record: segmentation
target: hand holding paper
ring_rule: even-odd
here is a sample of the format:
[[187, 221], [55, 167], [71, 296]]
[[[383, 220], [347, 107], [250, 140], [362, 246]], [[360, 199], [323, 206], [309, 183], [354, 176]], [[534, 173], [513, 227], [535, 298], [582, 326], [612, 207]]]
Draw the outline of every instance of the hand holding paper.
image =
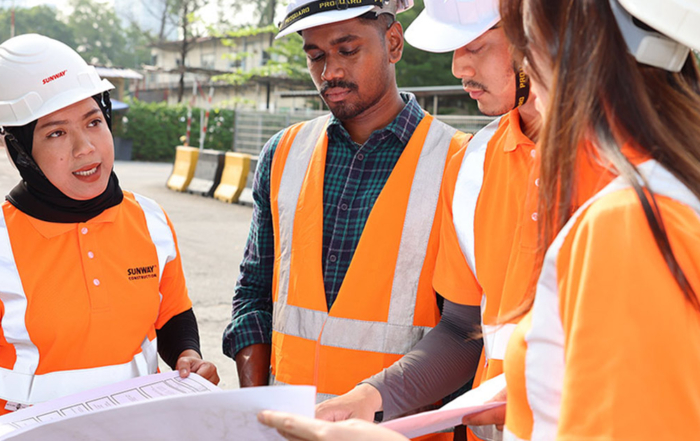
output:
[[468, 392], [439, 409], [389, 421], [381, 424], [383, 427], [391, 429], [408, 437], [413, 438], [459, 425], [466, 416], [480, 413], [491, 409], [500, 408], [505, 409], [505, 401], [492, 401], [502, 393], [506, 386], [505, 375], [501, 375], [485, 382], [479, 387]]
[[[466, 415], [463, 419], [461, 423], [470, 426], [474, 426], [495, 425], [498, 430], [502, 432], [505, 422], [505, 406], [500, 406], [474, 414]], [[492, 402], [506, 402], [507, 396], [507, 391], [505, 387], [501, 392], [497, 393], [495, 397], [490, 400]]]
[[345, 394], [320, 403], [316, 407], [316, 418], [328, 421], [341, 421], [355, 418], [371, 422], [374, 420], [375, 412], [381, 410], [381, 406], [382, 400], [381, 395], [376, 388], [368, 384], [360, 384], [349, 392]]

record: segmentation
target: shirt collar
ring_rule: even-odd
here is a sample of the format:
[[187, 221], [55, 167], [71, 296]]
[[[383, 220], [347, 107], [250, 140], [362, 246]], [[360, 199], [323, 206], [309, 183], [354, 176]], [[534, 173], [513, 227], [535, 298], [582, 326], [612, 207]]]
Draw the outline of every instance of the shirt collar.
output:
[[502, 117], [507, 119], [506, 123], [510, 125], [511, 130], [507, 131], [504, 144], [504, 152], [512, 152], [518, 149], [518, 147], [522, 147], [529, 148], [534, 147], [534, 142], [527, 137], [522, 131], [520, 123], [520, 116], [517, 108]]
[[[415, 129], [425, 115], [425, 113], [418, 103], [415, 97], [412, 93], [404, 92], [400, 92], [400, 96], [406, 104], [400, 113], [396, 116], [394, 120], [382, 129], [377, 130], [371, 135], [370, 139], [378, 135], [387, 132], [393, 134], [403, 145], [407, 145]], [[327, 129], [329, 139], [336, 137], [345, 135], [350, 140], [349, 136], [341, 121], [331, 114]]]
[[46, 238], [49, 239], [66, 233], [72, 230], [75, 230], [78, 225], [92, 225], [100, 223], [113, 223], [115, 220], [121, 205], [120, 204], [110, 208], [93, 218], [82, 224], [74, 223], [56, 223], [43, 221], [30, 216], [28, 217], [30, 222], [35, 229]]

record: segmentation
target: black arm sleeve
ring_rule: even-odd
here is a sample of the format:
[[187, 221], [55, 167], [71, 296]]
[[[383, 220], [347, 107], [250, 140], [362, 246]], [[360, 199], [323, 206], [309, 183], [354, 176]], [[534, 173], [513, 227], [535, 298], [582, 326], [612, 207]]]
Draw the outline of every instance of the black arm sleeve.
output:
[[181, 353], [188, 349], [192, 349], [201, 355], [200, 343], [196, 318], [191, 308], [173, 317], [164, 324], [161, 329], [156, 330], [158, 342], [158, 351], [160, 356], [171, 369], [175, 369], [178, 358]]
[[461, 305], [445, 300], [443, 314], [438, 325], [425, 336], [413, 349], [390, 367], [363, 382], [371, 385], [378, 389], [382, 397], [384, 417], [384, 421], [435, 402], [455, 391], [473, 378], [479, 361], [483, 344], [481, 338], [473, 338], [480, 333], [480, 307]]

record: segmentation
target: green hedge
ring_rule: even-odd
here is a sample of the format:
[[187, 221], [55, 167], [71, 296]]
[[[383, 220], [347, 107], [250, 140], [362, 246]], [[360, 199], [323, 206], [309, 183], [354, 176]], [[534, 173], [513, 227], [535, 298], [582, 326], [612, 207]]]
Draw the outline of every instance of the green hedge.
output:
[[[183, 144], [180, 140], [186, 133], [186, 127], [187, 105], [169, 105], [163, 102], [147, 103], [135, 99], [127, 101], [131, 108], [124, 114], [120, 112], [114, 115], [114, 135], [133, 140], [132, 159], [142, 161], [158, 161], [169, 162], [174, 159], [176, 147]], [[234, 121], [235, 111], [227, 109], [213, 109], [210, 112], [207, 135], [204, 148], [225, 151], [231, 150], [233, 141]], [[200, 108], [193, 108], [190, 146], [199, 147], [200, 113]]]

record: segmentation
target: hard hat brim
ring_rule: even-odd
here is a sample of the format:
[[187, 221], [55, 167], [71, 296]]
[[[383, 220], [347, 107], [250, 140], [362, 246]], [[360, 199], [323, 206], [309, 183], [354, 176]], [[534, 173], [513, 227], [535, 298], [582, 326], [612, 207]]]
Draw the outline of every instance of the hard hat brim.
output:
[[374, 6], [369, 5], [367, 6], [363, 6], [341, 10], [327, 11], [312, 15], [302, 19], [279, 32], [275, 38], [275, 40], [292, 33], [319, 26], [343, 21], [356, 18], [374, 9]]
[[105, 79], [101, 79], [98, 88], [87, 88], [82, 91], [69, 90], [65, 93], [60, 94], [42, 104], [37, 110], [30, 115], [3, 123], [0, 119], [0, 126], [10, 127], [15, 126], [22, 126], [69, 106], [101, 93], [116, 88], [111, 82]]
[[482, 22], [468, 25], [452, 24], [441, 22], [429, 16], [425, 9], [419, 15], [407, 29], [405, 33], [405, 40], [414, 47], [428, 52], [439, 53], [450, 52], [460, 48], [470, 43], [485, 33], [500, 21], [500, 17], [496, 16]]
[[700, 5], [696, 2], [681, 0], [667, 0], [663, 2], [656, 0], [618, 0], [626, 11], [644, 23], [674, 40], [695, 50], [700, 50]]

